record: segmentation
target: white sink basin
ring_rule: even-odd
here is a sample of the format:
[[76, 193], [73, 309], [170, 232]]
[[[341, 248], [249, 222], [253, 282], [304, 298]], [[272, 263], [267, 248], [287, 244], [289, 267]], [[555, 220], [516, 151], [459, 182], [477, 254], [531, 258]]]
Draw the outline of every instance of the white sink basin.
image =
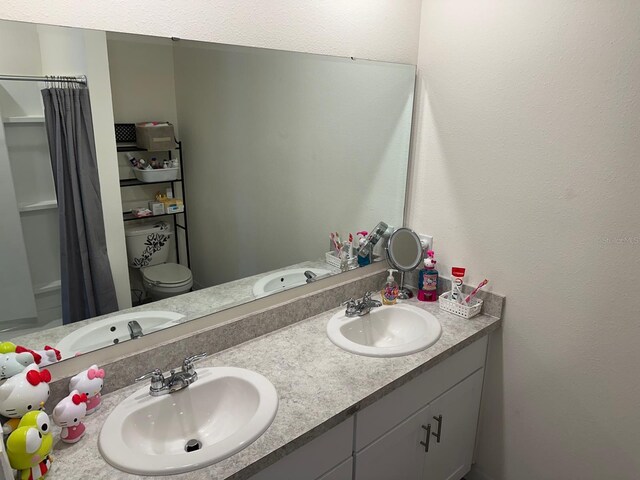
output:
[[256, 282], [253, 287], [253, 296], [260, 297], [284, 290], [294, 287], [306, 284], [306, 278], [303, 272], [310, 271], [319, 277], [325, 275], [332, 273], [330, 270], [318, 268], [297, 268], [284, 270], [272, 273], [263, 277]]
[[127, 323], [134, 320], [140, 324], [144, 335], [181, 323], [186, 316], [178, 313], [166, 311], [144, 311], [113, 316], [103, 320], [93, 322], [72, 332], [61, 340], [56, 347], [61, 353], [63, 359], [111, 345], [131, 339]]
[[[149, 386], [140, 389], [117, 406], [105, 421], [99, 436], [98, 444], [100, 452], [108, 463], [123, 471], [140, 475], [165, 475], [189, 472], [215, 463], [243, 449], [260, 437], [273, 421], [278, 407], [278, 397], [274, 386], [262, 375], [245, 369], [229, 367], [197, 368], [198, 380], [183, 390], [157, 397], [149, 396]], [[185, 449], [187, 442], [200, 442], [199, 448], [189, 452]]]
[[391, 306], [384, 306], [372, 309], [370, 313], [360, 317], [346, 317], [343, 310], [336, 314], [329, 321], [327, 327], [327, 333], [330, 340], [339, 347], [350, 352], [361, 355], [377, 357], [389, 357], [407, 355], [423, 350], [432, 345], [439, 339], [442, 330], [439, 322], [432, 314], [414, 306], [402, 304], [398, 304]]

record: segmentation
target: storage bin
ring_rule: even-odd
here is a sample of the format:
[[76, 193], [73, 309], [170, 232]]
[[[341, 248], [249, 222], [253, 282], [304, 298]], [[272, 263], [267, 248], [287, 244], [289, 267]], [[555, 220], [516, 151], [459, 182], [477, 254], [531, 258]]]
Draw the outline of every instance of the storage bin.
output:
[[140, 124], [136, 124], [136, 143], [138, 147], [151, 151], [166, 151], [176, 148], [175, 139], [174, 128], [172, 124], [166, 123], [159, 125], [151, 125], [144, 123]]
[[483, 301], [477, 298], [473, 298], [470, 305], [467, 306], [450, 299], [450, 292], [446, 292], [439, 296], [439, 307], [441, 309], [467, 319], [471, 318], [480, 313], [482, 307]]
[[[335, 268], [340, 269], [341, 263], [341, 259], [337, 255], [335, 251], [325, 252], [325, 259], [326, 263]], [[355, 269], [359, 266], [357, 262], [357, 256], [349, 257], [347, 257], [348, 269], [351, 270]]]
[[141, 170], [137, 168], [132, 167], [135, 177], [139, 180], [143, 182], [162, 182], [176, 180], [178, 177], [179, 171], [179, 167], [158, 169]]

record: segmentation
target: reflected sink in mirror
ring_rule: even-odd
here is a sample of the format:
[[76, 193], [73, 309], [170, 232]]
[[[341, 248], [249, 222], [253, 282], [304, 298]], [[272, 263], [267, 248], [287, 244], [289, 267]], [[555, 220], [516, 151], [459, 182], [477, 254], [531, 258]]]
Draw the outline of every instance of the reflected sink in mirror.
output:
[[100, 452], [107, 462], [120, 470], [139, 475], [166, 475], [188, 472], [210, 465], [230, 456], [245, 448], [263, 434], [275, 418], [278, 406], [278, 397], [275, 388], [268, 379], [258, 373], [244, 369], [231, 367], [198, 368], [198, 380], [186, 389], [156, 397], [149, 396], [149, 387], [142, 388], [127, 398], [114, 409], [106, 420], [100, 433], [98, 443]]
[[265, 276], [259, 279], [253, 286], [253, 295], [258, 298], [291, 288], [303, 285], [307, 283], [307, 278], [304, 272], [311, 272], [318, 278], [332, 274], [330, 270], [318, 268], [297, 268], [278, 271]]
[[411, 305], [397, 304], [390, 306], [382, 306], [374, 309], [368, 314], [358, 317], [346, 317], [344, 310], [336, 314], [329, 320], [327, 327], [327, 335], [332, 342], [339, 347], [349, 352], [361, 355], [377, 357], [388, 357], [408, 355], [423, 350], [432, 345], [439, 339], [442, 331], [441, 324], [431, 313]]
[[129, 322], [136, 321], [140, 327], [142, 335], [148, 334], [181, 323], [185, 316], [178, 313], [167, 311], [141, 311], [137, 312], [113, 316], [87, 325], [76, 330], [62, 339], [56, 347], [60, 352], [63, 359], [68, 358], [131, 339], [131, 332], [128, 326]]

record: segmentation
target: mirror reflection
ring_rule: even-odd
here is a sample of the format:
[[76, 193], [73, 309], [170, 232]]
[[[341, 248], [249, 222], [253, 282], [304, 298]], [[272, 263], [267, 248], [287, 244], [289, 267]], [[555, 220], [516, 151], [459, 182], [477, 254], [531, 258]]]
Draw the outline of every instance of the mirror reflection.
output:
[[414, 66], [216, 44], [0, 21], [0, 106], [0, 196], [4, 204], [0, 262], [1, 277], [0, 356], [16, 370], [26, 351], [42, 365], [132, 339], [227, 308], [368, 264], [382, 257], [384, 240], [395, 227], [402, 226], [415, 75]]

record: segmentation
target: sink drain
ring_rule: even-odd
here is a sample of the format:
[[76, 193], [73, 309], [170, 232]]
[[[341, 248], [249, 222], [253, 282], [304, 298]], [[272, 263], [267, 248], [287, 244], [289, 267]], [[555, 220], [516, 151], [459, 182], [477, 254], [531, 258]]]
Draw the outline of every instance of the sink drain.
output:
[[190, 439], [192, 440], [187, 441], [185, 445], [185, 451], [187, 452], [191, 452], [199, 450], [202, 446], [201, 442], [195, 439]]

